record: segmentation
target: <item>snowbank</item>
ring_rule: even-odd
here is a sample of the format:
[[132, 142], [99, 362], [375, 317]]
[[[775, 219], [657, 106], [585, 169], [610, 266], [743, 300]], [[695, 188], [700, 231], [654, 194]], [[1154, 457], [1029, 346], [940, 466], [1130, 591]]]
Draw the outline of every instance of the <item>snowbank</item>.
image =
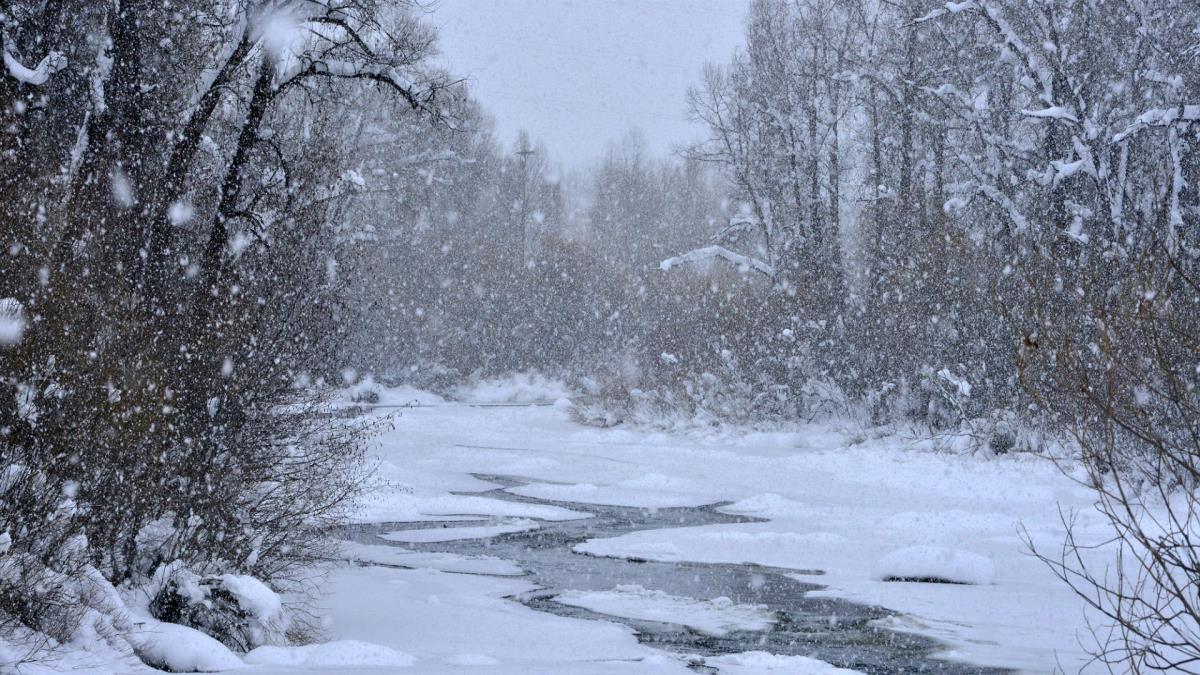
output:
[[993, 583], [995, 572], [993, 563], [986, 557], [965, 551], [935, 546], [916, 546], [896, 550], [883, 557], [875, 566], [874, 575], [876, 579], [884, 581], [914, 581], [985, 585]]
[[246, 664], [219, 641], [197, 630], [183, 626], [146, 619], [138, 630], [127, 636], [138, 655], [145, 663], [174, 672], [211, 672], [243, 668]]
[[482, 380], [456, 388], [453, 393], [455, 399], [468, 403], [478, 404], [493, 403], [523, 404], [544, 403], [553, 403], [572, 396], [572, 392], [563, 382], [534, 373], [514, 374], [506, 377]]
[[260, 647], [246, 654], [245, 663], [259, 665], [326, 668], [335, 667], [409, 667], [416, 661], [411, 655], [385, 646], [354, 640], [339, 640], [326, 643], [294, 647], [282, 647], [266, 646]]

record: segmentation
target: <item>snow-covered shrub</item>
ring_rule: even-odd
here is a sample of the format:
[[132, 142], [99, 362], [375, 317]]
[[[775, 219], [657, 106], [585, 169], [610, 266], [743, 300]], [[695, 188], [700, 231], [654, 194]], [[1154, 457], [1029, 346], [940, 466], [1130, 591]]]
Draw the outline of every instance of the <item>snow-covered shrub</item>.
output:
[[[1132, 249], [1113, 246], [1101, 261], [1071, 269], [1080, 289], [1056, 308], [1062, 316], [1052, 324], [1032, 311], [1022, 353], [1027, 365], [1021, 377], [1050, 421], [1076, 444], [1085, 475], [1079, 482], [1095, 491], [1096, 509], [1111, 526], [1110, 558], [1095, 563], [1082, 553], [1095, 547], [1093, 542], [1079, 540], [1074, 521], [1063, 518], [1067, 536], [1058, 551], [1027, 541], [1036, 554], [1095, 611], [1093, 656], [1116, 672], [1185, 671], [1200, 663], [1200, 608], [1196, 603], [1200, 580], [1200, 436], [1200, 312], [1196, 311], [1200, 295], [1200, 233], [1189, 227], [1176, 244], [1149, 240]], [[1150, 131], [1134, 149], [1151, 157], [1162, 157], [1170, 137]], [[1045, 268], [1063, 275], [1058, 258], [1041, 261]]]
[[851, 406], [851, 401], [841, 386], [827, 378], [815, 378], [805, 381], [800, 390], [802, 410], [808, 419], [837, 415], [849, 410]]
[[87, 542], [79, 525], [78, 509], [73, 497], [75, 489], [30, 466], [33, 459], [16, 446], [0, 444], [0, 453], [7, 461], [0, 479], [0, 630], [25, 629], [54, 640], [64, 641], [70, 638], [83, 622], [88, 608], [80, 600], [80, 587], [87, 582], [88, 559]]
[[349, 393], [351, 401], [357, 403], [378, 404], [381, 398], [379, 385], [376, 384], [373, 377], [369, 374], [350, 385]]
[[149, 605], [150, 615], [161, 621], [192, 627], [216, 639], [234, 651], [243, 653], [260, 646], [284, 644], [289, 622], [279, 595], [259, 580], [249, 576], [230, 574], [207, 576], [197, 575], [176, 562], [162, 567], [156, 572], [149, 591], [152, 595]]
[[948, 368], [936, 369], [925, 365], [921, 370], [914, 398], [910, 401], [915, 405], [912, 411], [913, 419], [927, 424], [932, 430], [939, 431], [957, 428], [971, 417], [971, 399], [972, 387], [967, 378]]
[[1044, 421], [1032, 416], [1021, 416], [1010, 410], [993, 410], [987, 415], [971, 420], [969, 424], [973, 436], [994, 455], [1001, 455], [1011, 453], [1041, 453], [1048, 450], [1044, 427]]

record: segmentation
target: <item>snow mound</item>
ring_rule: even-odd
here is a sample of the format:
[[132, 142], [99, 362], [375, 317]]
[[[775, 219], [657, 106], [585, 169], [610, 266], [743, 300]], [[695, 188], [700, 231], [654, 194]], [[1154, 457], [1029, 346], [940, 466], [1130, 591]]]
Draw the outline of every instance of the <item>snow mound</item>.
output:
[[775, 518], [792, 517], [810, 512], [812, 508], [802, 502], [787, 498], [775, 493], [768, 493], [750, 497], [721, 508], [724, 512], [757, 516], [775, 519]]
[[245, 659], [246, 663], [257, 665], [319, 667], [323, 668], [364, 666], [393, 668], [410, 666], [416, 661], [411, 655], [385, 646], [353, 640], [343, 640], [325, 643], [293, 647], [262, 646], [246, 654]]
[[456, 388], [453, 393], [455, 399], [468, 403], [507, 403], [511, 404], [556, 403], [561, 399], [568, 398], [573, 394], [564, 382], [533, 373], [528, 374], [515, 374], [507, 377], [482, 380]]
[[621, 585], [610, 591], [569, 591], [553, 598], [558, 603], [583, 608], [606, 615], [681, 625], [703, 634], [719, 637], [738, 631], [766, 631], [777, 621], [774, 613], [759, 605], [740, 605], [723, 596], [709, 601], [669, 595], [662, 591], [646, 589], [638, 585]]
[[897, 550], [884, 556], [875, 566], [874, 578], [884, 581], [901, 581], [987, 585], [993, 583], [995, 572], [993, 563], [986, 557], [965, 551], [935, 546], [916, 546]]
[[211, 672], [243, 668], [246, 664], [219, 641], [197, 630], [180, 625], [149, 620], [141, 628], [130, 634], [129, 640], [138, 656], [149, 665], [173, 672]]
[[809, 657], [777, 655], [760, 651], [753, 651], [706, 658], [705, 665], [717, 667], [721, 673], [732, 675], [744, 674], [748, 675], [769, 672], [789, 673], [795, 675], [852, 675], [859, 671], [839, 668], [827, 663]]

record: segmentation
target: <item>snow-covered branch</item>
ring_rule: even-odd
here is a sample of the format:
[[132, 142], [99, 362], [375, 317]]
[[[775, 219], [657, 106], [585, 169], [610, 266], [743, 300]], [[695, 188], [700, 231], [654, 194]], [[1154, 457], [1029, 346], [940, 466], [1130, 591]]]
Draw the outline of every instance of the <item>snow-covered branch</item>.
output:
[[969, 0], [964, 2], [947, 2], [941, 7], [913, 21], [913, 23], [923, 23], [937, 19], [947, 14], [953, 14], [971, 11], [977, 11], [980, 7], [974, 2]]
[[771, 278], [775, 277], [775, 270], [772, 266], [758, 259], [734, 252], [721, 246], [714, 245], [691, 251], [681, 255], [664, 260], [660, 265], [661, 270], [668, 271], [677, 266], [687, 264], [694, 264], [708, 260], [719, 259], [723, 260], [743, 271], [755, 270]]
[[333, 59], [322, 59], [309, 62], [308, 66], [279, 85], [281, 90], [308, 76], [318, 76], [351, 79], [368, 79], [389, 86], [401, 95], [413, 109], [426, 108], [432, 96], [432, 90], [427, 91], [424, 95], [420, 94], [416, 83], [413, 79], [400, 72], [399, 68], [384, 64], [356, 63]]
[[39, 62], [37, 66], [31, 69], [22, 64], [13, 53], [10, 41], [6, 38], [4, 42], [3, 59], [8, 75], [28, 85], [37, 86], [44, 85], [52, 75], [64, 69], [67, 65], [67, 60], [64, 54], [58, 51], [52, 51]]

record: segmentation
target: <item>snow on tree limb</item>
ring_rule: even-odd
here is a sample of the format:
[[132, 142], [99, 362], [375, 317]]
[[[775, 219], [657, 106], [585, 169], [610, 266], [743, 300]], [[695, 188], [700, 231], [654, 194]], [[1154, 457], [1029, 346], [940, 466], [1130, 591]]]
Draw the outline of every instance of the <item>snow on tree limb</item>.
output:
[[1193, 104], [1191, 105], [1182, 105], [1170, 108], [1153, 109], [1144, 113], [1133, 123], [1124, 130], [1113, 137], [1113, 143], [1119, 143], [1148, 127], [1163, 126], [1168, 126], [1179, 123], [1188, 123], [1200, 121], [1200, 105]]
[[1076, 123], [1080, 122], [1071, 110], [1063, 106], [1051, 106], [1047, 108], [1038, 110], [1025, 109], [1020, 111], [1023, 115], [1036, 118], [1067, 121]]
[[67, 67], [67, 58], [60, 51], [52, 51], [38, 63], [36, 67], [31, 69], [23, 65], [13, 54], [9, 40], [4, 39], [3, 60], [9, 76], [22, 82], [34, 86], [44, 85], [52, 75]]
[[969, 0], [964, 2], [946, 2], [944, 6], [934, 10], [926, 15], [917, 19], [912, 23], [921, 23], [930, 21], [941, 17], [947, 14], [953, 14], [978, 10], [979, 8], [975, 2]]
[[677, 266], [685, 264], [691, 264], [714, 259], [721, 259], [744, 271], [752, 269], [774, 279], [775, 271], [772, 266], [760, 260], [745, 255], [739, 254], [721, 246], [714, 245], [691, 251], [681, 255], [664, 260], [660, 265], [661, 270], [668, 271]]

